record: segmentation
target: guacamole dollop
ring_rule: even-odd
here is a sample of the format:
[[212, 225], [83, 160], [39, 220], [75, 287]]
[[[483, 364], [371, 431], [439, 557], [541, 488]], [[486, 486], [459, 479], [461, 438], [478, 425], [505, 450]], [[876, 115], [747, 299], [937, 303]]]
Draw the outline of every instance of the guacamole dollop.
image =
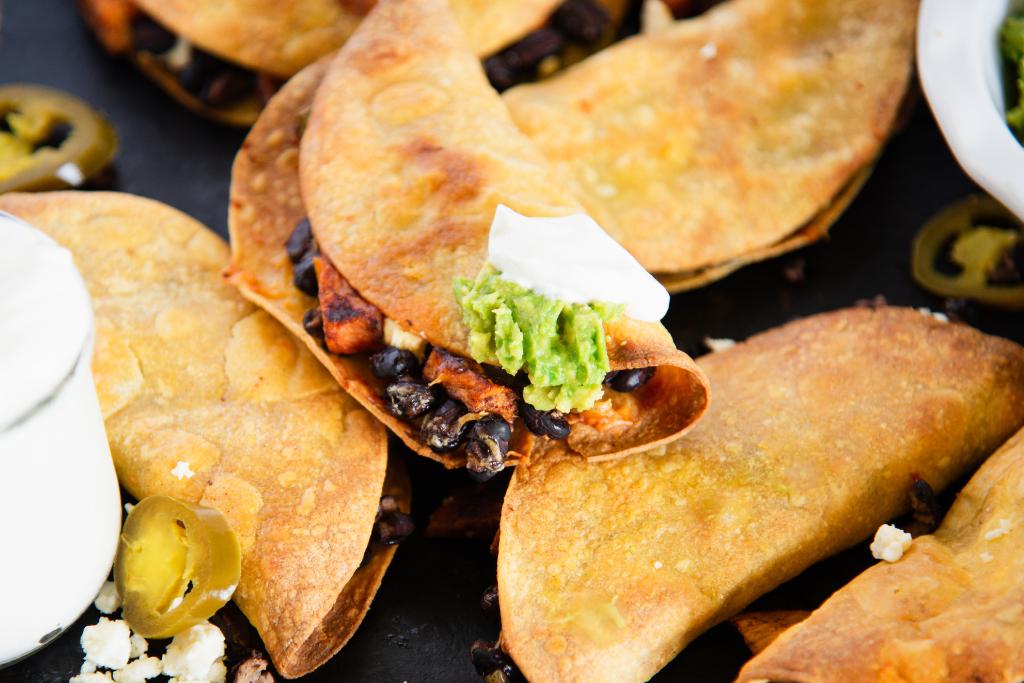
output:
[[1007, 113], [1007, 119], [1010, 126], [1018, 137], [1024, 140], [1024, 15], [1015, 15], [1008, 18], [1003, 25], [1001, 32], [1000, 39], [1002, 53], [1010, 65], [1015, 83], [1016, 103]]
[[587, 410], [602, 396], [602, 381], [610, 369], [603, 324], [622, 315], [623, 306], [597, 302], [588, 304], [570, 303], [548, 298], [516, 283], [503, 279], [495, 268], [487, 265], [475, 280], [457, 278], [454, 284], [456, 298], [462, 309], [464, 321], [470, 330], [470, 352], [477, 362], [496, 364], [512, 375], [524, 370], [531, 383], [523, 391], [523, 399], [538, 410]]

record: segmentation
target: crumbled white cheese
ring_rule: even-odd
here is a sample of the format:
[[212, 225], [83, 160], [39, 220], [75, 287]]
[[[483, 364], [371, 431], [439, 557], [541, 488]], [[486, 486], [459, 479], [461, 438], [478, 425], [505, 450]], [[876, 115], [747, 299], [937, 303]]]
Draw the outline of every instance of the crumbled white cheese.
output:
[[113, 680], [119, 683], [143, 683], [147, 680], [162, 675], [162, 663], [160, 659], [156, 657], [143, 657], [130, 662], [127, 666], [113, 673]]
[[979, 559], [984, 563], [988, 563], [995, 559], [993, 555], [987, 552], [983, 552], [979, 555]]
[[96, 664], [87, 659], [83, 661], [83, 662], [80, 668], [80, 672], [81, 674], [96, 672], [97, 668]]
[[902, 557], [906, 549], [910, 547], [912, 540], [912, 535], [890, 524], [883, 524], [878, 530], [870, 547], [873, 557], [888, 562], [896, 562]]
[[85, 627], [82, 634], [80, 642], [87, 660], [100, 667], [112, 669], [121, 669], [127, 664], [131, 650], [129, 626], [122, 620], [111, 620], [102, 616], [97, 624]]
[[727, 338], [718, 338], [704, 337], [704, 345], [714, 353], [727, 350], [735, 346], [737, 341]]
[[663, 563], [660, 561], [656, 561], [653, 563], [654, 569], [660, 569], [663, 567]]
[[709, 42], [702, 46], [699, 51], [700, 56], [704, 61], [709, 61], [715, 58], [718, 54], [717, 45], [713, 42]]
[[924, 315], [929, 316], [941, 322], [948, 323], [950, 319], [944, 313], [932, 311], [926, 307], [921, 307], [917, 309], [920, 313]]
[[426, 340], [420, 336], [404, 330], [396, 322], [386, 317], [384, 321], [383, 336], [386, 345], [410, 351], [422, 359], [426, 346]]
[[121, 599], [117, 592], [115, 583], [112, 581], [106, 581], [101, 588], [94, 602], [96, 609], [102, 613], [107, 615], [112, 614], [118, 610], [121, 606]]
[[111, 683], [112, 679], [110, 673], [103, 673], [91, 672], [89, 673], [84, 673], [74, 676], [69, 679], [69, 683]]
[[141, 657], [147, 653], [148, 649], [148, 641], [143, 637], [134, 633], [131, 636], [130, 641], [131, 647], [130, 658], [133, 659]]
[[130, 503], [125, 503], [124, 506], [125, 513], [130, 515], [135, 506], [134, 504]]
[[236, 585], [232, 585], [224, 589], [217, 591], [211, 591], [210, 594], [219, 600], [227, 601], [231, 599], [236, 589]]
[[190, 479], [194, 476], [194, 472], [191, 470], [190, 465], [187, 461], [178, 461], [175, 467], [171, 470], [171, 474], [179, 480]]
[[226, 676], [226, 670], [222, 673], [223, 665], [221, 661], [225, 653], [225, 642], [223, 634], [217, 627], [207, 622], [203, 622], [174, 637], [163, 656], [163, 673], [168, 676], [177, 678], [180, 683], [184, 681], [223, 681]]
[[201, 679], [196, 679], [180, 677], [173, 677], [168, 680], [168, 683], [225, 683], [227, 676], [227, 667], [221, 660], [213, 664], [207, 676]]
[[997, 539], [1009, 533], [1011, 526], [1011, 522], [1007, 519], [1004, 518], [999, 520], [996, 526], [984, 534], [984, 539], [988, 541]]
[[85, 177], [80, 167], [70, 161], [63, 164], [56, 170], [55, 175], [71, 187], [79, 187], [84, 183]]
[[182, 70], [192, 59], [192, 44], [179, 36], [173, 47], [163, 55], [162, 59], [174, 70]]

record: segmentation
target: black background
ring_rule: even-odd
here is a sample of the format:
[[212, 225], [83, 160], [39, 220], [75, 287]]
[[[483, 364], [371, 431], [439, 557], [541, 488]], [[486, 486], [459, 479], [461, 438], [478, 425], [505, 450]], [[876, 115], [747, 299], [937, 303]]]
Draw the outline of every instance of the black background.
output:
[[[894, 137], [863, 192], [833, 229], [832, 238], [795, 254], [749, 268], [698, 292], [675, 296], [665, 324], [681, 346], [696, 354], [703, 336], [742, 338], [800, 316], [841, 307], [882, 294], [890, 303], [942, 309], [943, 302], [919, 290], [910, 278], [908, 264], [912, 236], [919, 226], [944, 205], [978, 190], [957, 166], [941, 138], [926, 104], [920, 101], [907, 128]], [[0, 82], [40, 82], [80, 96], [110, 117], [120, 137], [118, 190], [156, 198], [193, 215], [225, 237], [229, 168], [245, 133], [205, 122], [177, 106], [129, 66], [105, 56], [83, 26], [70, 0], [8, 0], [0, 32]], [[478, 682], [468, 658], [468, 645], [476, 638], [495, 638], [499, 624], [478, 611], [479, 595], [494, 579], [494, 560], [484, 542], [430, 540], [417, 533], [402, 545], [367, 618], [351, 643], [327, 665], [303, 681]], [[736, 633], [726, 624], [701, 637], [653, 680], [658, 681], [730, 681], [749, 654]], [[865, 546], [860, 546], [815, 567], [755, 605], [766, 608], [812, 608], [871, 561]], [[92, 608], [53, 645], [12, 668], [0, 671], [0, 681], [35, 683], [65, 681], [79, 670], [82, 655], [78, 642], [83, 627], [98, 620]], [[467, 483], [462, 472], [445, 472], [436, 464], [413, 456], [392, 438], [392, 448], [403, 451], [414, 479], [414, 515], [421, 528], [448, 490]], [[1019, 316], [983, 312], [973, 322], [983, 330], [1024, 341], [1024, 327]], [[781, 271], [798, 258], [806, 261], [808, 281], [797, 286], [786, 282]], [[67, 572], [75, 572], [75, 557], [66, 558]], [[33, 561], [29, 556], [4, 561]]]

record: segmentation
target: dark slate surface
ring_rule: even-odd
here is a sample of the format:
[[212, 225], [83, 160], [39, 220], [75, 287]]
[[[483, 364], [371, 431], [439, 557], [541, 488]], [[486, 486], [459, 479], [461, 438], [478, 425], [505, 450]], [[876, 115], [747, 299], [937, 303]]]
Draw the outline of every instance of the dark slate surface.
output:
[[[942, 301], [919, 291], [909, 276], [908, 261], [912, 236], [923, 221], [946, 204], [976, 190], [948, 153], [925, 104], [919, 104], [908, 128], [895, 137], [861, 195], [835, 227], [832, 239], [778, 260], [750, 267], [705, 290], [675, 297], [666, 324], [683, 347], [695, 351], [704, 336], [741, 338], [800, 316], [844, 306], [882, 293], [892, 303], [942, 309]], [[244, 133], [210, 124], [181, 109], [127, 65], [105, 57], [84, 29], [69, 0], [9, 0], [0, 33], [0, 82], [36, 82], [58, 87], [79, 95], [107, 114], [121, 135], [118, 189], [158, 199], [193, 215], [225, 236], [229, 168]], [[478, 681], [468, 660], [468, 646], [475, 638], [494, 638], [499, 624], [478, 612], [479, 595], [494, 579], [494, 561], [484, 543], [429, 540], [418, 534], [403, 545], [364, 624], [350, 644], [324, 668], [303, 680], [413, 683]], [[749, 653], [729, 626], [720, 626], [699, 639], [653, 680], [713, 682], [730, 680]], [[869, 563], [866, 548], [858, 547], [809, 570], [805, 575], [760, 600], [758, 605], [774, 608], [811, 608]], [[82, 628], [99, 617], [92, 609], [55, 644], [12, 668], [0, 671], [0, 682], [25, 683], [64, 681], [78, 670], [81, 658], [78, 641]], [[415, 515], [421, 525], [449, 489], [467, 482], [461, 473], [444, 472], [439, 466], [405, 453], [415, 481]], [[1024, 329], [1018, 316], [985, 314], [975, 323], [984, 330], [1024, 340]], [[807, 281], [801, 285], [787, 284], [781, 270], [798, 258], [806, 261]], [[67, 572], [75, 572], [74, 558], [67, 558]]]

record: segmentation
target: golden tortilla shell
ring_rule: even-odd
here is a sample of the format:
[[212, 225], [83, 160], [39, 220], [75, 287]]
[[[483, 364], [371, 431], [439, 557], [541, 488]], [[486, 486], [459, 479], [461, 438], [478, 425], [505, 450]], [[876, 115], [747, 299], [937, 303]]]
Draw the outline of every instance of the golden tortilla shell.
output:
[[646, 681], [697, 635], [816, 562], [863, 539], [904, 509], [915, 474], [939, 489], [973, 465], [1024, 424], [1024, 348], [905, 308], [858, 309], [819, 315], [761, 334], [731, 349], [700, 359], [717, 392], [712, 409], [691, 433], [668, 446], [610, 463], [588, 463], [576, 458], [543, 458], [516, 469], [506, 497], [500, 531], [498, 578], [504, 644], [530, 681]]
[[778, 611], [748, 612], [738, 614], [728, 620], [739, 633], [753, 654], [757, 654], [765, 649], [790, 627], [804, 620], [809, 616], [810, 612], [803, 610], [776, 610]]
[[[185, 37], [204, 49], [250, 69], [286, 78], [342, 45], [374, 5], [374, 0], [134, 0], [145, 12], [177, 34]], [[452, 0], [452, 9], [469, 40], [471, 48], [477, 55], [484, 56], [496, 51], [541, 25], [558, 5], [560, 0]]]
[[[119, 482], [135, 497], [163, 494], [215, 507], [227, 516], [243, 547], [242, 574], [234, 599], [259, 632], [278, 670], [287, 678], [302, 675], [321, 665], [348, 640], [366, 612], [395, 549], [375, 547], [370, 562], [359, 568], [370, 539], [388, 465], [385, 432], [365, 410], [343, 393], [310, 355], [266, 313], [254, 308], [219, 278], [219, 270], [228, 258], [227, 245], [196, 221], [160, 203], [124, 194], [65, 192], [0, 196], [0, 208], [32, 223], [71, 250], [92, 296], [98, 328], [93, 370]], [[401, 469], [390, 472], [388, 486], [408, 509], [409, 485]], [[195, 476], [179, 480], [171, 473], [178, 461], [187, 461]]]
[[516, 123], [554, 164], [591, 215], [651, 272], [670, 274], [697, 271], [733, 261], [778, 244], [834, 202], [851, 177], [872, 162], [889, 135], [911, 75], [917, 0], [732, 0], [695, 19], [676, 22], [672, 27], [622, 41], [545, 82], [517, 87], [503, 95]]
[[858, 682], [928, 683], [1024, 680], [1024, 446], [1024, 434], [1022, 430], [989, 459], [965, 487], [935, 534], [916, 538], [902, 559], [895, 563], [879, 562], [832, 596], [802, 624], [790, 630], [742, 669], [740, 681], [784, 680], [796, 683], [854, 681]]
[[[299, 156], [302, 194], [319, 246], [359, 293], [402, 327], [451, 352], [469, 357], [468, 334], [452, 289], [456, 277], [474, 278], [486, 261], [488, 234], [496, 206], [501, 202], [528, 216], [560, 216], [582, 210], [573, 197], [559, 184], [542, 157], [511, 122], [503, 103], [488, 83], [478, 60], [465, 48], [456, 25], [443, 0], [383, 0], [334, 59], [317, 93]], [[575, 425], [570, 447], [589, 457], [616, 457], [678, 437], [702, 415], [708, 403], [708, 388], [703, 374], [688, 356], [677, 350], [663, 326], [622, 318], [605, 326], [612, 369], [659, 366], [654, 379], [632, 395], [639, 417], [624, 431], [604, 432]]]

